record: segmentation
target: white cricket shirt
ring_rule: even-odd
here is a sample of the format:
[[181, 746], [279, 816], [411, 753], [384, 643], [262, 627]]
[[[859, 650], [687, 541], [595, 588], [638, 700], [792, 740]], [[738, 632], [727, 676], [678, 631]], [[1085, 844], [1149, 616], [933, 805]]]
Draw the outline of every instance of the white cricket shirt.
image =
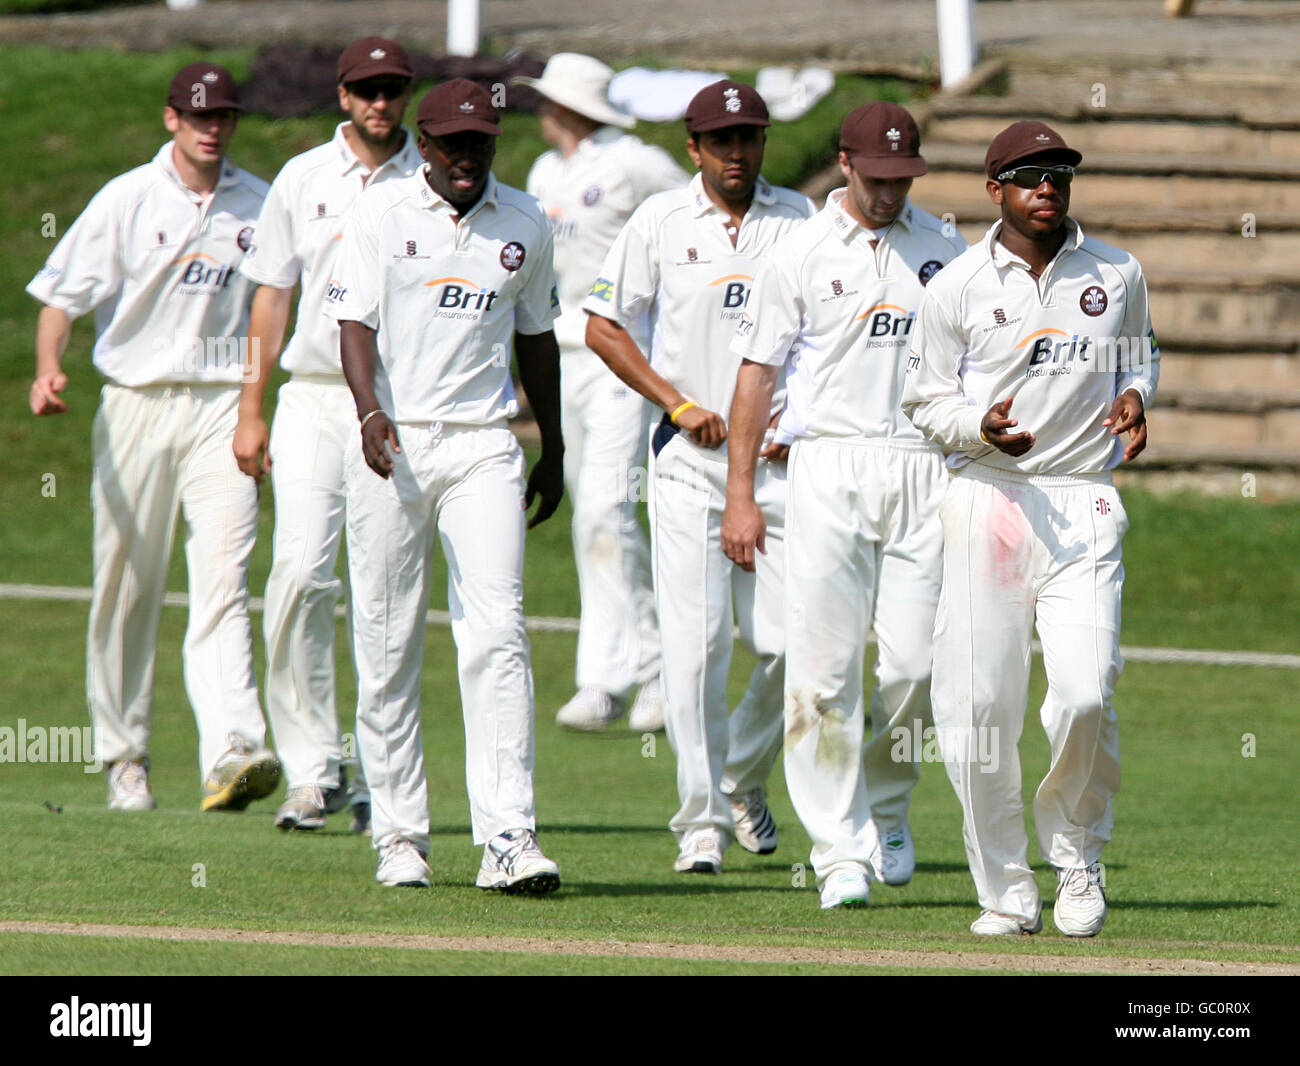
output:
[[514, 332], [531, 335], [549, 332], [557, 312], [550, 226], [537, 200], [490, 177], [480, 201], [456, 222], [456, 209], [430, 189], [423, 167], [412, 176], [370, 187], [358, 198], [346, 222], [339, 254], [323, 308], [332, 319], [357, 321], [376, 330], [380, 364], [376, 372], [376, 397], [397, 422], [482, 425], [513, 416], [518, 409], [510, 375]]
[[613, 127], [603, 126], [581, 141], [568, 159], [555, 149], [540, 156], [530, 171], [526, 190], [540, 200], [554, 228], [556, 272], [562, 313], [554, 325], [558, 343], [565, 349], [584, 348], [587, 317], [581, 307], [595, 280], [611, 245], [636, 207], [653, 194], [687, 185], [688, 177], [667, 152]]
[[292, 373], [336, 376], [342, 381], [337, 322], [321, 314], [347, 211], [366, 187], [413, 174], [423, 164], [414, 135], [407, 130], [401, 150], [369, 173], [350, 147], [343, 133], [346, 123], [340, 123], [331, 141], [288, 160], [272, 184], [256, 228], [256, 238], [240, 266], [241, 273], [256, 283], [286, 290], [302, 280], [294, 332], [282, 353], [281, 364]]
[[790, 437], [901, 438], [921, 440], [921, 436], [900, 408], [909, 335], [927, 282], [967, 246], [957, 231], [909, 202], [872, 249], [873, 232], [853, 219], [843, 207], [846, 188], [832, 191], [822, 212], [775, 243], [759, 269], [753, 296], [730, 344], [733, 354], [759, 364], [788, 365], [786, 407], [779, 422], [782, 433]]
[[237, 270], [253, 238], [254, 227], [267, 192], [266, 183], [224, 159], [218, 184], [210, 196], [186, 188], [173, 163], [173, 144], [169, 140], [151, 161], [107, 183], [68, 230], [26, 290], [36, 299], [77, 319], [94, 308], [97, 338], [93, 351], [93, 364], [113, 384], [134, 387], [165, 383], [238, 382], [242, 379], [246, 348], [245, 327], [252, 286]]
[[811, 200], [799, 193], [758, 180], [751, 205], [740, 226], [734, 249], [725, 228], [727, 217], [706, 194], [699, 173], [687, 187], [654, 195], [636, 210], [610, 250], [583, 310], [615, 321], [625, 329], [644, 314], [652, 314], [651, 367], [688, 398], [707, 409], [728, 417], [740, 361], [727, 347], [745, 309], [759, 263], [776, 241], [815, 212]]
[[[902, 407], [925, 435], [956, 453], [947, 460], [954, 467], [973, 461], [995, 469], [1042, 476], [1099, 473], [1120, 464], [1126, 440], [1101, 424], [1119, 394], [1133, 388], [1148, 409], [1158, 381], [1159, 352], [1149, 318], [1146, 282], [1138, 262], [1128, 253], [1089, 237], [1069, 218], [1066, 241], [1036, 283], [1027, 263], [996, 240], [1002, 222], [995, 223], [980, 242], [958, 257], [928, 285], [914, 329]], [[1010, 416], [1019, 422], [1015, 432], [1032, 432], [1038, 438], [1031, 450], [1016, 459], [982, 442], [980, 422], [991, 406], [1013, 396]]]

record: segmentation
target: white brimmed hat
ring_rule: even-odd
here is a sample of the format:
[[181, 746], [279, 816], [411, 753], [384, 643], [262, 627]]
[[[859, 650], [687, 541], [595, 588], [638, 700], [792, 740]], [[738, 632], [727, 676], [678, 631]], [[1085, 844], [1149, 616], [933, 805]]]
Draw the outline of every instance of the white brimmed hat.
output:
[[608, 87], [614, 72], [610, 67], [594, 57], [575, 53], [556, 53], [548, 61], [540, 78], [518, 77], [512, 79], [512, 84], [528, 86], [551, 101], [597, 122], [627, 129], [635, 127], [635, 118], [612, 105], [608, 98]]

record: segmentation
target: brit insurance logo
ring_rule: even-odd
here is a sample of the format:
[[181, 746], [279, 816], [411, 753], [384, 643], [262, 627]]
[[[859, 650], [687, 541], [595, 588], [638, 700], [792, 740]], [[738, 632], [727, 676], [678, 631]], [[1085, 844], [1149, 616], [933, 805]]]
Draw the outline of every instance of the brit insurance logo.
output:
[[1027, 378], [1071, 375], [1077, 367], [1081, 372], [1102, 373], [1145, 373], [1158, 357], [1158, 349], [1153, 332], [1149, 331], [1146, 336], [1120, 337], [1071, 334], [1057, 328], [1044, 328], [1030, 334], [1015, 345], [1017, 351], [1028, 348], [1029, 358], [1026, 373]]
[[456, 320], [477, 320], [490, 311], [499, 294], [496, 290], [490, 290], [467, 278], [448, 276], [425, 283], [425, 287], [436, 288], [437, 294], [435, 317]]
[[908, 337], [915, 320], [916, 311], [910, 311], [899, 305], [881, 303], [874, 306], [857, 317], [856, 321], [868, 321], [868, 347], [892, 347]]
[[227, 288], [236, 272], [232, 266], [204, 253], [194, 253], [176, 260], [177, 265], [183, 265], [184, 269], [178, 284], [178, 291], [185, 295], [207, 294], [219, 290]]
[[730, 274], [718, 278], [708, 283], [708, 287], [721, 287], [723, 294], [722, 310], [720, 316], [721, 320], [735, 320], [741, 318], [747, 305], [754, 277], [743, 274]]

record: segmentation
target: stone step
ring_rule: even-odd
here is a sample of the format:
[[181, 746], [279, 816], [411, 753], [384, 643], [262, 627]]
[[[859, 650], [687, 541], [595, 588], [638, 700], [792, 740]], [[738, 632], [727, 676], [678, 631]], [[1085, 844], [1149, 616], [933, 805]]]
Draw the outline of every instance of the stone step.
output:
[[1252, 450], [1268, 452], [1280, 459], [1290, 454], [1290, 464], [1300, 465], [1300, 408], [1280, 408], [1261, 414], [1230, 411], [1201, 410], [1179, 407], [1161, 407], [1158, 403], [1151, 414], [1151, 435], [1165, 447], [1200, 448], [1227, 454]]
[[1161, 378], [1153, 409], [1174, 409], [1182, 411], [1210, 412], [1225, 414], [1263, 415], [1276, 411], [1300, 410], [1300, 390], [1242, 391], [1225, 391], [1219, 388], [1203, 389], [1167, 385], [1167, 368], [1162, 367]]
[[1151, 272], [1147, 274], [1152, 317], [1162, 335], [1175, 323], [1181, 328], [1211, 330], [1228, 337], [1242, 330], [1300, 330], [1300, 284], [1264, 274], [1217, 276], [1186, 272]]
[[1140, 476], [1146, 471], [1152, 472], [1170, 469], [1232, 467], [1247, 471], [1266, 469], [1293, 471], [1300, 469], [1300, 451], [1287, 448], [1229, 446], [1203, 442], [1178, 443], [1159, 439], [1158, 435], [1149, 444], [1134, 466], [1125, 468], [1126, 476]]
[[[1012, 122], [1028, 118], [1038, 119], [1058, 128], [1065, 124], [1080, 123], [1105, 125], [1115, 123], [1183, 123], [1195, 126], [1222, 126], [1260, 131], [1279, 130], [1287, 131], [1300, 130], [1300, 110], [1286, 103], [1290, 93], [1289, 89], [1267, 108], [1208, 106], [1189, 100], [1179, 100], [1163, 106], [1128, 106], [1109, 102], [1103, 107], [1093, 106], [1091, 100], [1074, 103], [1044, 100], [1040, 96], [1016, 97], [975, 96], [940, 98], [931, 103], [931, 123], [950, 119], [987, 117], [995, 122], [994, 134]], [[927, 128], [927, 139], [933, 137], [933, 125]]]
[[1171, 393], [1176, 396], [1208, 396], [1224, 405], [1224, 397], [1242, 398], [1242, 403], [1253, 397], [1269, 397], [1275, 394], [1280, 398], [1278, 406], [1295, 406], [1300, 400], [1300, 358], [1293, 354], [1238, 353], [1228, 356], [1218, 353], [1192, 353], [1171, 350], [1163, 339], [1157, 402], [1165, 404]]
[[[1259, 129], [1219, 122], [1203, 123], [1184, 121], [1115, 120], [1097, 121], [1062, 121], [1043, 118], [1074, 148], [1084, 154], [1084, 167], [1090, 169], [1094, 155], [1115, 153], [1152, 156], [1183, 155], [1192, 152], [1254, 160], [1275, 159], [1300, 160], [1300, 129]], [[931, 144], [975, 145], [984, 151], [995, 136], [1011, 122], [1026, 117], [1041, 118], [1041, 110], [1028, 107], [1014, 117], [974, 115], [933, 117], [925, 132], [921, 154], [926, 155]]]
[[[1136, 176], [1148, 179], [1182, 177], [1210, 179], [1250, 180], [1277, 183], [1300, 183], [1300, 159], [1244, 159], [1230, 154], [1218, 155], [1190, 150], [1185, 146], [1181, 153], [1099, 152], [1089, 157], [1087, 172], [1089, 177], [1104, 175]], [[939, 143], [931, 141], [922, 152], [931, 171], [963, 171], [983, 177], [986, 145]]]

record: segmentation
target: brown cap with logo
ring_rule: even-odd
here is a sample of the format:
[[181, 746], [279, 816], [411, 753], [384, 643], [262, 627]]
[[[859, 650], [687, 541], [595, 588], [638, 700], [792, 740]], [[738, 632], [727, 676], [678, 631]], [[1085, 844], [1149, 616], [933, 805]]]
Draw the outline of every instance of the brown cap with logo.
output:
[[167, 105], [178, 111], [201, 113], [224, 109], [247, 111], [239, 102], [239, 92], [233, 76], [226, 68], [209, 62], [197, 62], [182, 68], [174, 77], [170, 85], [167, 98]]
[[417, 112], [417, 124], [421, 132], [429, 136], [441, 136], [464, 131], [475, 131], [497, 136], [502, 132], [498, 124], [499, 116], [488, 92], [476, 83], [464, 78], [458, 78], [443, 83], [430, 90], [420, 102]]
[[406, 52], [400, 44], [390, 39], [376, 36], [367, 36], [354, 41], [345, 48], [338, 61], [337, 79], [340, 84], [351, 83], [372, 77], [384, 75], [413, 78], [414, 72]]
[[1082, 161], [1081, 153], [1068, 147], [1060, 135], [1044, 123], [1036, 121], [1021, 121], [1009, 126], [996, 136], [990, 145], [986, 157], [986, 173], [989, 178], [996, 180], [998, 174], [1010, 169], [1023, 160], [1039, 156], [1050, 156], [1050, 161], [1076, 166]]
[[692, 134], [743, 125], [767, 127], [771, 125], [768, 109], [762, 98], [752, 86], [724, 79], [705, 87], [692, 98], [685, 113], [685, 129]]
[[845, 118], [840, 135], [840, 148], [848, 157], [855, 170], [866, 177], [886, 179], [918, 177], [927, 173], [927, 166], [920, 154], [920, 134], [917, 124], [907, 110], [894, 103], [879, 101], [855, 109]]

